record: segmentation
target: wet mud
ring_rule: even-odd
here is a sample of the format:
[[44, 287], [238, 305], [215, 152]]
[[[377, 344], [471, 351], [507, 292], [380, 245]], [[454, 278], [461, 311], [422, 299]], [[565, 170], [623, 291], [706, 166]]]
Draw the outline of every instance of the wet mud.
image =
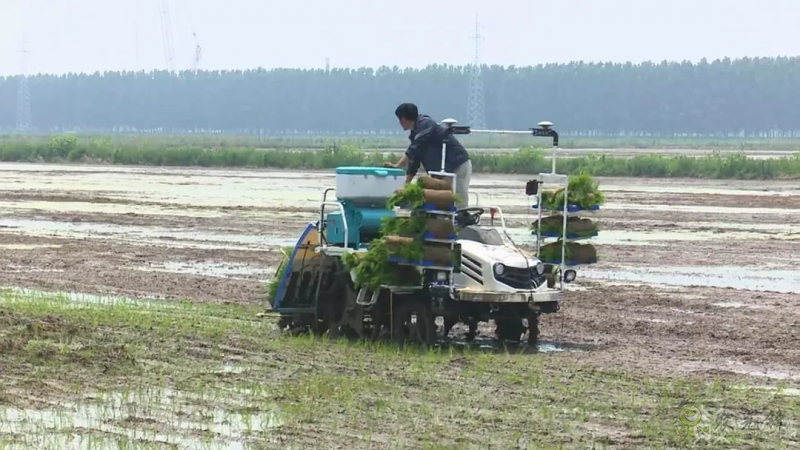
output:
[[[676, 372], [751, 377], [766, 385], [782, 380], [800, 385], [800, 223], [800, 191], [796, 183], [781, 181], [724, 181], [599, 178], [607, 203], [597, 216], [601, 232], [595, 243], [600, 261], [595, 265], [578, 267], [578, 277], [558, 313], [545, 315], [541, 321], [542, 352], [558, 352], [560, 356], [598, 365], [654, 373]], [[323, 189], [334, 184], [331, 174], [278, 171], [98, 167], [0, 164], [0, 286], [101, 295], [237, 304], [264, 304], [266, 285], [280, 260], [279, 247], [292, 244], [307, 222], [314, 221]], [[526, 247], [534, 244], [527, 228], [536, 217], [524, 192], [525, 176], [475, 175], [472, 188], [483, 205], [501, 206], [515, 243]], [[480, 325], [479, 345], [495, 346], [489, 325]], [[460, 334], [456, 327], [452, 345], [459, 344]]]

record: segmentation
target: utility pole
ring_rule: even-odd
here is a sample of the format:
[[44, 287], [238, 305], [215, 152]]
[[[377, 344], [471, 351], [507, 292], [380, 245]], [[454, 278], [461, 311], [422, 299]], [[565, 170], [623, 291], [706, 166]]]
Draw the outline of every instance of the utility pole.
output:
[[27, 52], [25, 40], [23, 39], [21, 51], [20, 66], [20, 74], [18, 80], [17, 105], [16, 118], [16, 127], [18, 132], [27, 132], [31, 130], [32, 126], [32, 119], [29, 88], [26, 63], [27, 56]]
[[480, 41], [482, 37], [480, 34], [480, 28], [476, 14], [475, 29], [475, 35], [471, 38], [475, 41], [473, 62], [471, 67], [469, 85], [468, 112], [467, 117], [469, 125], [476, 129], [486, 129], [485, 111], [483, 89], [483, 81], [481, 75], [480, 48]]

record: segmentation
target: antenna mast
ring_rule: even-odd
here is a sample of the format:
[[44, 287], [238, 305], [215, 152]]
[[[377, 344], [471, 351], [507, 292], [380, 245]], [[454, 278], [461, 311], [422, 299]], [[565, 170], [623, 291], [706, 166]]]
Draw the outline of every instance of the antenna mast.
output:
[[169, 0], [160, 0], [159, 4], [161, 24], [163, 45], [164, 45], [164, 50], [167, 69], [170, 73], [174, 71], [174, 48], [172, 34], [172, 30], [169, 7]]
[[27, 52], [24, 37], [20, 53], [21, 54], [20, 63], [20, 72], [18, 84], [16, 120], [16, 127], [18, 131], [23, 132], [30, 131], [32, 127], [32, 123], [29, 86], [26, 66]]
[[483, 90], [483, 83], [481, 73], [480, 50], [480, 41], [482, 37], [480, 34], [480, 28], [476, 14], [475, 29], [475, 34], [472, 38], [475, 42], [473, 63], [471, 69], [469, 87], [468, 112], [467, 117], [469, 125], [476, 129], [486, 129], [485, 112]]

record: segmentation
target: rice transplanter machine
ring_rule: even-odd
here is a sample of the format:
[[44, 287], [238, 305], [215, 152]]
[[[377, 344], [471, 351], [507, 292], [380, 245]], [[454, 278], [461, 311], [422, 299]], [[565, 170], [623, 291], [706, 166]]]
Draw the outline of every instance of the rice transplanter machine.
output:
[[[446, 337], [454, 325], [460, 322], [468, 326], [467, 339], [474, 339], [478, 322], [495, 321], [497, 338], [508, 341], [536, 343], [538, 339], [538, 323], [540, 314], [557, 312], [563, 296], [564, 283], [573, 282], [577, 273], [572, 269], [564, 270], [563, 264], [545, 264], [534, 255], [517, 247], [508, 234], [501, 208], [489, 207], [492, 222], [486, 227], [479, 222], [486, 209], [480, 206], [442, 211], [427, 205], [422, 208], [424, 214], [452, 220], [457, 234], [450, 239], [430, 239], [455, 250], [457, 257], [452, 265], [437, 265], [422, 261], [397, 262], [420, 271], [422, 283], [418, 286], [383, 286], [375, 292], [355, 286], [355, 274], [346, 268], [342, 258], [346, 253], [367, 251], [371, 242], [381, 237], [383, 219], [397, 217], [400, 209], [387, 209], [386, 204], [396, 191], [404, 187], [406, 174], [402, 169], [379, 167], [338, 167], [336, 171], [336, 187], [323, 190], [318, 220], [307, 225], [290, 254], [286, 254], [281, 267], [276, 273], [277, 295], [270, 301], [272, 310], [280, 315], [280, 329], [306, 329], [318, 334], [343, 335], [371, 339], [389, 336], [393, 339], [410, 340], [431, 344], [441, 335]], [[453, 119], [444, 120], [448, 138], [454, 134], [489, 133], [521, 133], [553, 138], [554, 153], [558, 143], [557, 134], [547, 121], [528, 131], [473, 130], [468, 126], [456, 126]], [[542, 181], [566, 185], [567, 176], [555, 174], [555, 168], [552, 174], [540, 174], [539, 180], [530, 182], [526, 190], [536, 189]], [[455, 187], [455, 173], [431, 172], [430, 176], [451, 178]], [[444, 318], [444, 328], [437, 328], [436, 317]], [[447, 137], [442, 148], [442, 164], [447, 147]], [[495, 215], [499, 218], [500, 226], [495, 226]], [[335, 190], [335, 200], [328, 197]]]

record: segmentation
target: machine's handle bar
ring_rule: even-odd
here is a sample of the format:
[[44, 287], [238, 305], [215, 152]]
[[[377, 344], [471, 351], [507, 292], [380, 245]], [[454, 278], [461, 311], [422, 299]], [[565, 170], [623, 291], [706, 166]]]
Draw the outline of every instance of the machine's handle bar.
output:
[[557, 149], [559, 145], [559, 138], [558, 133], [552, 128], [552, 123], [548, 122], [541, 122], [538, 127], [531, 128], [527, 131], [521, 130], [501, 130], [473, 129], [469, 126], [455, 126], [455, 119], [445, 119], [443, 122], [446, 128], [446, 136], [452, 135], [478, 134], [530, 134], [535, 137], [551, 137], [553, 142], [552, 173], [555, 173], [556, 155]]
[[319, 237], [320, 241], [320, 244], [323, 244], [323, 237], [322, 233], [325, 227], [324, 222], [325, 204], [327, 204], [327, 197], [329, 192], [337, 190], [335, 188], [329, 187], [324, 190], [320, 207], [320, 215], [318, 228], [320, 233]]
[[[336, 206], [341, 214], [344, 230], [344, 248], [347, 249], [349, 248], [348, 244], [349, 230], [345, 211], [344, 207], [341, 203], [333, 201], [324, 201], [320, 203], [323, 210], [326, 205], [331, 206]], [[322, 228], [322, 220], [320, 220], [319, 229], [321, 234]], [[322, 244], [322, 242], [319, 243]]]
[[481, 206], [480, 205], [479, 202], [480, 204], [479, 194], [476, 192], [472, 192], [474, 193], [469, 193], [475, 196], [476, 200], [474, 205], [477, 207]]
[[524, 130], [500, 130], [478, 129], [473, 129], [469, 126], [456, 126], [454, 125], [447, 128], [447, 133], [450, 134], [460, 135], [471, 134], [512, 134], [527, 135], [529, 134], [535, 137], [551, 137], [553, 140], [553, 146], [557, 147], [559, 143], [559, 136], [557, 132], [551, 128], [544, 126], [537, 128], [532, 128], [526, 131]]

